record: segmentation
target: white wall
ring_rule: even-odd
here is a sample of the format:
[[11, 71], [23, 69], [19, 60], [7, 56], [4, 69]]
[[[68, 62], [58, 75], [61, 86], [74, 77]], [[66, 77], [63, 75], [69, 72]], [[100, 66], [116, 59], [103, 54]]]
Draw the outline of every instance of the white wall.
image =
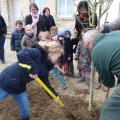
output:
[[23, 12], [24, 17], [27, 13], [28, 15], [29, 9], [29, 0], [15, 0], [13, 1], [14, 11], [14, 20], [16, 20], [20, 19], [21, 15], [21, 12]]
[[[120, 2], [120, 0], [113, 0], [113, 2], [110, 7], [108, 11], [108, 16], [106, 21], [111, 22], [118, 17], [119, 8]], [[106, 14], [105, 14], [101, 20], [102, 25], [103, 24], [105, 20]]]

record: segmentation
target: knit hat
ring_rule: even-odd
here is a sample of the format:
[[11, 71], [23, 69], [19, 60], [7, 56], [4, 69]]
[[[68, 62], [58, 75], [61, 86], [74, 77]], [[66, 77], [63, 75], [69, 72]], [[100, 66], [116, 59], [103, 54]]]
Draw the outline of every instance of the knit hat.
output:
[[109, 23], [105, 23], [103, 29], [102, 33], [109, 33], [110, 32], [110, 28]]
[[64, 31], [60, 31], [59, 33], [58, 31], [58, 36], [63, 36], [64, 37], [65, 36], [65, 32]]
[[64, 35], [67, 33], [69, 33], [71, 37], [71, 33], [69, 29], [70, 28], [65, 28], [63, 29]]

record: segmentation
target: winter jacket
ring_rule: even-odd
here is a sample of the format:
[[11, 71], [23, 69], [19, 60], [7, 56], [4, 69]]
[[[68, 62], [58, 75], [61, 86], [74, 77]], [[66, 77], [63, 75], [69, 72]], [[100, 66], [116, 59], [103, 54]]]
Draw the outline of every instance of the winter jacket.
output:
[[45, 23], [45, 29], [46, 27], [45, 31], [50, 31], [50, 28], [53, 26], [55, 26], [55, 22], [53, 17], [54, 16], [50, 15], [48, 17], [44, 15], [43, 16]]
[[[48, 73], [49, 71], [47, 67], [48, 67], [46, 62], [46, 64], [42, 62], [43, 60], [41, 59], [44, 59], [44, 61], [47, 61], [47, 58], [44, 57], [42, 51], [39, 50], [41, 49], [35, 48], [24, 48], [26, 49], [22, 49], [17, 55], [19, 62], [15, 63], [16, 64], [11, 65], [5, 69], [0, 73], [0, 87], [5, 90], [9, 92], [9, 93], [18, 94], [25, 91], [26, 89], [26, 84], [28, 83], [32, 80], [29, 76], [30, 72], [32, 74], [38, 74], [38, 75], [41, 79], [47, 86], [56, 96], [58, 95], [55, 91], [51, 86], [48, 79]], [[25, 69], [27, 68], [23, 68], [19, 66], [19, 63], [23, 63], [32, 66], [32, 69], [30, 70]], [[49, 63], [49, 60], [48, 61]]]
[[7, 34], [7, 27], [4, 19], [0, 14], [0, 36], [4, 34]]
[[37, 40], [35, 36], [33, 35], [34, 36], [30, 36], [26, 33], [25, 33], [22, 39], [21, 43], [21, 47], [24, 48], [29, 48], [33, 46], [33, 45], [37, 43]]
[[14, 94], [18, 94], [25, 91], [26, 89], [26, 84], [30, 82], [32, 80], [29, 76], [29, 74], [28, 70], [27, 70], [23, 68], [18, 65], [20, 63], [15, 63], [11, 65], [3, 70], [0, 74], [0, 87], [10, 93]]
[[[46, 27], [45, 29], [45, 22], [42, 15], [39, 15], [39, 19], [37, 23], [37, 38], [39, 33], [39, 32], [44, 31], [45, 31]], [[29, 15], [27, 17], [26, 15], [25, 21], [25, 25], [32, 24], [32, 17], [33, 16]]]
[[11, 37], [11, 41], [10, 46], [11, 44], [11, 50], [14, 51], [14, 50], [18, 52], [19, 51], [21, 50], [21, 42], [23, 37], [25, 33], [25, 30], [24, 29], [20, 30], [17, 30], [16, 28], [16, 30], [12, 32]]
[[115, 83], [115, 79], [114, 74], [118, 79], [118, 83], [120, 83], [120, 32], [118, 31], [113, 31], [115, 32], [111, 32], [108, 34], [102, 34], [98, 35], [94, 42], [93, 47], [91, 54], [91, 58], [93, 63], [94, 63], [94, 65], [100, 76], [101, 80], [101, 81], [105, 86], [110, 87], [114, 87]]

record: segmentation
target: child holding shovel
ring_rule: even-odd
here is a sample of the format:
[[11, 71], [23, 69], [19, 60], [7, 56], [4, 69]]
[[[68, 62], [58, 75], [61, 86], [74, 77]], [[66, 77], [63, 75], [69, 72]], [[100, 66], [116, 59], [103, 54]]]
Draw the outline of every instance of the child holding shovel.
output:
[[[54, 41], [48, 44], [45, 44], [45, 47], [42, 47], [39, 45], [38, 44], [36, 48], [25, 48], [18, 52], [17, 56], [19, 61], [11, 65], [3, 70], [0, 74], [0, 101], [1, 101], [10, 95], [16, 102], [20, 109], [20, 116], [21, 120], [29, 120], [29, 101], [27, 95], [26, 88], [26, 84], [33, 80], [37, 75], [40, 77], [40, 78], [44, 83], [54, 94], [54, 95], [58, 96], [58, 92], [57, 94], [56, 92], [49, 82], [48, 77], [49, 71], [52, 67], [49, 65], [50, 61], [53, 63], [55, 63], [58, 57], [60, 56], [59, 51], [59, 44]], [[25, 69], [27, 68], [21, 68], [23, 67], [19, 66], [19, 63], [30, 65], [33, 68], [30, 70]], [[54, 53], [54, 57], [50, 55], [52, 55], [52, 49], [56, 49], [56, 52]], [[53, 46], [56, 46], [56, 48], [55, 47], [53, 48]], [[47, 49], [47, 50], [45, 49], [46, 47]]]

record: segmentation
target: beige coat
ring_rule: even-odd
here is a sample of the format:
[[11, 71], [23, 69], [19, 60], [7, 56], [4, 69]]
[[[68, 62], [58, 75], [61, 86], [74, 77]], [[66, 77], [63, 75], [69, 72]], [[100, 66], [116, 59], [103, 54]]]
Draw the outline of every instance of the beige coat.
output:
[[37, 39], [34, 35], [31, 39], [27, 34], [25, 34], [22, 39], [21, 43], [21, 47], [24, 48], [28, 48], [32, 47], [36, 42], [37, 44]]

